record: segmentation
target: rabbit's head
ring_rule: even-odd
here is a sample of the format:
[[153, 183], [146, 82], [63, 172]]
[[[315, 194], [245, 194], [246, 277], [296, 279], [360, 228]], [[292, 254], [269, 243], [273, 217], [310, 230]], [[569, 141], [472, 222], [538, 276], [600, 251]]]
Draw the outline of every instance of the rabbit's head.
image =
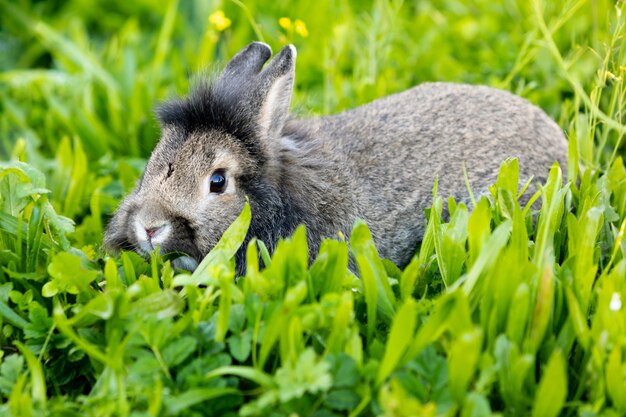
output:
[[136, 188], [121, 204], [108, 226], [104, 241], [105, 247], [112, 250], [129, 249], [146, 256], [158, 246], [162, 253], [176, 252], [186, 254], [173, 262], [175, 266], [193, 270], [205, 255], [212, 249], [226, 229], [241, 211], [248, 196], [253, 209], [251, 232], [256, 228], [256, 236], [270, 233], [276, 216], [280, 216], [281, 204], [276, 177], [280, 175], [277, 144], [287, 116], [294, 82], [296, 51], [292, 45], [287, 46], [263, 69], [264, 65], [271, 55], [271, 48], [266, 44], [254, 42], [242, 50], [229, 62], [221, 75], [214, 80], [202, 82], [185, 98], [164, 103], [157, 111], [163, 134], [149, 160], [144, 174]]

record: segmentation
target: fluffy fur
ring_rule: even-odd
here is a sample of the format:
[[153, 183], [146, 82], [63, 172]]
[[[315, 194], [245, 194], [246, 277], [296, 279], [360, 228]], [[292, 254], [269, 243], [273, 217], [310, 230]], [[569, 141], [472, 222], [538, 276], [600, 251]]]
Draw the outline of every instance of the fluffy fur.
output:
[[[304, 119], [289, 118], [288, 110], [293, 87], [296, 54], [294, 46], [286, 47], [263, 69], [272, 52], [266, 44], [253, 42], [235, 56], [216, 80], [199, 84], [188, 97], [166, 103], [157, 111], [163, 134], [148, 163], [146, 171], [136, 190], [124, 200], [106, 230], [105, 245], [111, 249], [133, 249], [145, 255], [157, 245], [164, 252], [186, 253], [177, 266], [194, 269], [241, 210], [247, 196], [250, 200], [253, 216], [248, 238], [259, 237], [272, 250], [279, 238], [290, 235], [299, 224], [306, 224], [311, 254], [315, 254], [323, 237], [336, 237], [338, 232], [348, 235], [355, 220], [362, 217], [369, 225], [381, 254], [402, 267], [408, 263], [425, 230], [423, 210], [431, 204], [431, 189], [435, 177], [439, 177], [439, 194], [465, 201], [469, 200], [463, 170], [465, 165], [473, 193], [482, 194], [495, 181], [500, 163], [508, 157], [519, 157], [522, 183], [532, 176], [537, 183], [544, 180], [554, 160], [566, 167], [567, 142], [558, 126], [540, 109], [510, 93], [487, 87], [445, 83], [427, 83], [334, 116]], [[208, 180], [217, 169], [226, 172], [228, 187], [222, 194], [209, 192]], [[243, 248], [237, 256], [238, 272], [244, 272]]]

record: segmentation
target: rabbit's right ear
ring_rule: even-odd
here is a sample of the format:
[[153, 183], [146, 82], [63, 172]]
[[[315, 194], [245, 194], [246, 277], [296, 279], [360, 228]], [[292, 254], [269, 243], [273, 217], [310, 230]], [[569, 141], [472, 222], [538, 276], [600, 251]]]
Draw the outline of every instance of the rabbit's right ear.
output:
[[[264, 149], [270, 154], [274, 153], [277, 140], [288, 117], [295, 76], [296, 48], [292, 45], [287, 45], [264, 67], [271, 55], [271, 49], [267, 44], [260, 42], [252, 42], [233, 57], [229, 62], [213, 87], [211, 93], [213, 97], [212, 103], [217, 103], [216, 107], [225, 113], [217, 121], [228, 125], [227, 131], [242, 131], [241, 126], [246, 126], [254, 135]], [[216, 114], [221, 112], [212, 110], [210, 114]]]
[[258, 109], [257, 124], [261, 131], [261, 138], [266, 139], [273, 140], [279, 135], [288, 116], [295, 78], [296, 48], [292, 45], [287, 45], [274, 57], [270, 63], [259, 75], [258, 93], [260, 100], [260, 105]]
[[252, 42], [231, 59], [221, 75], [219, 84], [225, 96], [237, 98], [243, 107], [241, 112], [249, 121], [254, 123], [258, 137], [263, 141], [270, 141], [269, 145], [279, 135], [288, 116], [295, 75], [296, 48], [292, 45], [287, 45], [277, 54], [265, 68], [262, 68], [271, 56], [271, 49], [267, 44], [260, 42]]

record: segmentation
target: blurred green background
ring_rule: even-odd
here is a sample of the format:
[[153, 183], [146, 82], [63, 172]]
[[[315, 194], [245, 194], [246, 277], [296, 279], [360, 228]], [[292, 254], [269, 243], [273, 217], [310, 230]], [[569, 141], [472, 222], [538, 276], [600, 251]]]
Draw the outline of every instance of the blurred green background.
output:
[[[174, 94], [185, 94], [190, 75], [215, 69], [251, 40], [262, 39], [276, 50], [290, 41], [298, 47], [297, 89], [294, 106], [301, 113], [332, 113], [426, 81], [441, 80], [488, 84], [511, 90], [542, 106], [557, 119], [563, 115], [573, 92], [545, 46], [529, 1], [358, 1], [295, 2], [291, 1], [83, 1], [1, 1], [0, 64], [2, 156], [9, 156], [18, 137], [24, 137], [44, 155], [54, 155], [63, 137], [78, 135], [89, 159], [97, 160], [104, 155], [147, 157], [159, 133], [150, 111], [156, 102]], [[615, 12], [611, 0], [559, 1], [542, 3], [543, 15], [552, 25], [555, 40], [573, 75], [587, 85], [595, 76], [611, 36], [610, 29]]]

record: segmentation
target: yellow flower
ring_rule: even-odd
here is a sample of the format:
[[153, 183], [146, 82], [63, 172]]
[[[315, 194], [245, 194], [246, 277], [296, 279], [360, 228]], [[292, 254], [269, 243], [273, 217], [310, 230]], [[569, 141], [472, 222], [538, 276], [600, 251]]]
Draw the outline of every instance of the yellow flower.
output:
[[223, 31], [228, 28], [231, 24], [231, 19], [227, 18], [222, 10], [218, 10], [210, 15], [208, 19], [210, 24], [219, 32]]
[[292, 22], [290, 18], [286, 17], [280, 17], [278, 21], [280, 26], [286, 30], [287, 30], [291, 29], [292, 25]]
[[617, 76], [611, 72], [609, 71], [607, 71], [607, 77], [614, 81], [621, 82], [622, 80], [622, 78]]
[[301, 37], [305, 38], [309, 35], [306, 25], [302, 20], [298, 19], [296, 19], [294, 23], [295, 28], [295, 32], [299, 34]]

